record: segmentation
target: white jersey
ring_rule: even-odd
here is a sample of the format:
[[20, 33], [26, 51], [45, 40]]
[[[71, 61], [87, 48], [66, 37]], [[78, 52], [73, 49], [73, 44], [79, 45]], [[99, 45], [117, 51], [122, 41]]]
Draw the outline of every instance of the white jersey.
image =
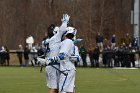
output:
[[69, 39], [65, 39], [65, 40], [61, 42], [61, 45], [60, 49], [59, 54], [65, 54], [65, 56], [64, 60], [61, 60], [60, 63], [60, 70], [63, 71], [71, 70], [75, 70], [75, 68], [74, 63], [69, 60], [70, 56], [74, 54], [74, 46], [75, 48], [73, 41]]
[[52, 37], [50, 39], [46, 39], [45, 43], [46, 42], [49, 43], [50, 53], [49, 51], [48, 56], [49, 58], [58, 56], [59, 52], [60, 45], [62, 36], [66, 31], [67, 23], [62, 23], [61, 27], [60, 25], [60, 30]]
[[61, 54], [64, 55], [64, 60], [60, 60], [60, 70], [63, 71], [65, 72], [63, 73], [67, 73], [67, 76], [66, 76], [62, 74], [60, 74], [59, 85], [59, 93], [71, 93], [71, 92], [73, 93], [75, 84], [74, 85], [75, 81], [75, 73], [76, 73], [75, 71], [76, 69], [73, 61], [69, 59], [71, 58], [70, 57], [77, 55], [78, 56], [79, 54], [78, 49], [79, 48], [75, 46], [73, 41], [69, 39], [65, 39], [61, 44], [60, 50], [61, 51], [59, 52], [61, 57]]
[[[50, 39], [46, 39], [45, 43], [48, 43], [49, 44], [50, 52], [47, 53], [47, 58], [50, 58], [55, 57], [59, 55], [59, 51], [61, 40], [62, 35], [65, 33], [67, 25], [67, 23], [62, 23], [61, 27], [60, 25], [60, 30], [52, 37]], [[48, 87], [54, 89], [58, 89], [59, 75], [59, 71], [54, 68], [51, 66], [46, 66], [46, 75], [47, 79], [46, 77], [47, 85]], [[59, 69], [59, 65], [58, 64], [53, 66], [55, 66], [55, 67]]]

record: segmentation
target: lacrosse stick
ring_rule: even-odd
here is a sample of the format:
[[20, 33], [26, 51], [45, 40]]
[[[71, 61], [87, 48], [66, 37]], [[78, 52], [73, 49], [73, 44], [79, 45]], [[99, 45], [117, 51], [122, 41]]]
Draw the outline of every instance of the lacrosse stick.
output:
[[57, 70], [62, 74], [66, 76], [68, 75], [68, 73], [64, 73], [64, 71], [62, 71], [56, 67], [52, 64], [51, 63], [48, 65], [47, 66], [51, 65], [49, 66], [51, 66]]

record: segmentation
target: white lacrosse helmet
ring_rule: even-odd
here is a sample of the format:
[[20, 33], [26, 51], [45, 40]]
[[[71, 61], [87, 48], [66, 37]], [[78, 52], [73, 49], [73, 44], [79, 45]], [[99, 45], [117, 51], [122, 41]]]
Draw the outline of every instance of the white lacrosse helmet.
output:
[[65, 36], [68, 34], [73, 34], [75, 38], [77, 31], [74, 27], [68, 27], [66, 28], [66, 32]]
[[66, 30], [65, 36], [67, 36], [69, 34], [73, 35], [73, 38], [70, 39], [74, 40], [76, 39], [77, 28], [76, 30], [74, 27], [67, 27]]
[[57, 26], [56, 26], [53, 31], [54, 36], [59, 30], [59, 27]]

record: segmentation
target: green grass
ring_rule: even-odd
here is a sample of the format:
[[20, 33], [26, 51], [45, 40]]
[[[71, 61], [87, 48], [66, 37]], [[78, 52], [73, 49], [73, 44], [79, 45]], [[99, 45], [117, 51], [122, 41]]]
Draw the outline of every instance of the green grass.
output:
[[[122, 69], [123, 70], [117, 69], [106, 69], [102, 68], [98, 69], [94, 68], [77, 68], [76, 79], [76, 93], [139, 93], [140, 91], [140, 69], [128, 69], [130, 70]], [[45, 72], [41, 73], [40, 74], [39, 69], [38, 67], [32, 68], [34, 67], [0, 67], [0, 93], [48, 93], [48, 90], [46, 86], [45, 79]]]

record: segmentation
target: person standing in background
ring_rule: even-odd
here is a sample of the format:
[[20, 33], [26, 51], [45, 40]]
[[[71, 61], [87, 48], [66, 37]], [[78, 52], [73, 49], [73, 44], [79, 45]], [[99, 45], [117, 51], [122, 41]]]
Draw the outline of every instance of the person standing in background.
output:
[[32, 49], [32, 46], [34, 42], [34, 40], [33, 36], [29, 35], [31, 36], [27, 37], [26, 42], [28, 44], [28, 48], [31, 49]]
[[91, 44], [90, 43], [88, 50], [88, 52], [91, 64], [91, 67], [94, 67], [93, 56], [93, 48]]
[[23, 66], [22, 61], [23, 53], [23, 49], [22, 45], [17, 46], [20, 48], [17, 50], [17, 58], [18, 56], [20, 66]]
[[111, 43], [111, 49], [114, 49], [116, 44], [116, 36], [117, 35], [113, 34], [110, 41]]
[[0, 54], [1, 62], [0, 61], [1, 65], [7, 65], [5, 64], [6, 60], [5, 58], [6, 56], [6, 50], [4, 46], [2, 46], [0, 50]]
[[138, 44], [139, 41], [137, 40], [139, 40], [138, 37], [139, 36], [135, 36], [132, 41], [132, 47], [134, 48], [138, 48], [139, 47]]
[[25, 62], [25, 66], [28, 66], [29, 64], [29, 57], [30, 49], [29, 51], [27, 44], [24, 49], [24, 56]]
[[129, 47], [130, 44], [131, 46], [131, 42], [132, 40], [129, 34], [130, 33], [126, 33], [126, 35], [124, 39], [124, 42], [127, 47]]
[[5, 46], [6, 53], [5, 57], [7, 64], [8, 67], [9, 65], [10, 55], [9, 50], [7, 46]]
[[83, 44], [80, 48], [80, 53], [83, 63], [83, 67], [87, 67], [87, 63], [86, 59], [87, 55], [87, 51], [85, 47], [84, 46]]
[[93, 56], [93, 63], [97, 66], [95, 67], [99, 67], [99, 59], [100, 51], [98, 46], [96, 46], [93, 51], [92, 58]]
[[96, 43], [100, 50], [103, 50], [103, 37], [100, 33], [99, 31], [96, 36], [96, 40], [95, 38], [96, 42]]

